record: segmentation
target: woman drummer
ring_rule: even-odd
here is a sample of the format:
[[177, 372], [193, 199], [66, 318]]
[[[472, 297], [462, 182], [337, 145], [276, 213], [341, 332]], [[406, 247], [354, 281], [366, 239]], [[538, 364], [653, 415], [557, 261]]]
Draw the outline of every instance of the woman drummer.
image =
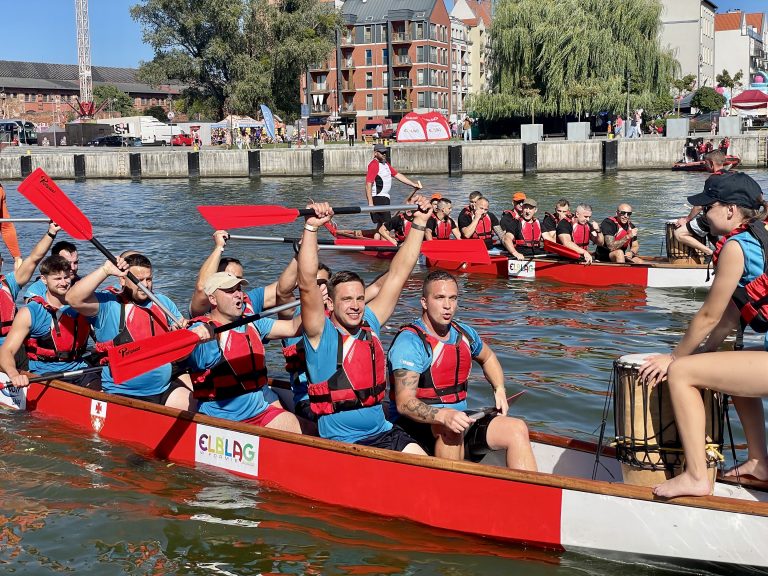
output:
[[[732, 395], [738, 413], [744, 427], [748, 444], [749, 460], [740, 467], [737, 472], [768, 480], [768, 454], [766, 450], [765, 429], [761, 396], [768, 396], [768, 355], [764, 351], [740, 352], [714, 352], [739, 321], [739, 310], [732, 298], [737, 287], [742, 287], [764, 273], [766, 255], [758, 239], [746, 229], [748, 225], [766, 217], [761, 188], [752, 178], [742, 173], [734, 172], [708, 179], [703, 192], [688, 198], [689, 203], [702, 207], [713, 233], [724, 236], [713, 257], [717, 271], [709, 294], [680, 342], [671, 354], [652, 356], [640, 369], [640, 378], [654, 385], [667, 376], [678, 432], [683, 445], [686, 462], [685, 472], [655, 487], [654, 494], [664, 497], [711, 494], [712, 488], [707, 473], [705, 457], [705, 411], [699, 389], [708, 389]], [[693, 355], [706, 338], [701, 354]]]

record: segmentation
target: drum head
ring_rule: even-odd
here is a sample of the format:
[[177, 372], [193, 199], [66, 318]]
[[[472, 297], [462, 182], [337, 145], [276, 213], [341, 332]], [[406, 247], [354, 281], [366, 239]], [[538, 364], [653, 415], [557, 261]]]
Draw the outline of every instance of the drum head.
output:
[[629, 354], [622, 356], [615, 361], [616, 365], [634, 368], [639, 368], [650, 357], [660, 353], [638, 353], [636, 354]]

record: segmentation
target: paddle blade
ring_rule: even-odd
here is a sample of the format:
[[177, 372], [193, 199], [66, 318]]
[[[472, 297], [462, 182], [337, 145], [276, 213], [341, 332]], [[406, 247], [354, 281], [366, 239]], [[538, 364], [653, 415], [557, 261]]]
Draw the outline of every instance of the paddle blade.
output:
[[177, 330], [149, 338], [115, 347], [108, 350], [108, 360], [114, 381], [119, 384], [166, 364], [183, 358], [192, 352], [200, 340], [196, 334], [188, 330]]
[[93, 237], [91, 223], [87, 218], [56, 184], [41, 168], [36, 168], [18, 187], [19, 192], [48, 217], [70, 235], [73, 239], [90, 241]]
[[221, 206], [197, 206], [198, 210], [204, 219], [216, 230], [264, 226], [289, 223], [294, 222], [300, 214], [298, 210], [275, 205], [250, 206], [246, 205], [223, 205]]
[[489, 264], [491, 260], [484, 241], [480, 239], [464, 239], [460, 240], [435, 240], [422, 242], [421, 252], [429, 259], [453, 262], [463, 262], [475, 264]]
[[567, 247], [545, 239], [543, 242], [543, 246], [545, 251], [574, 260], [581, 260], [583, 255]]

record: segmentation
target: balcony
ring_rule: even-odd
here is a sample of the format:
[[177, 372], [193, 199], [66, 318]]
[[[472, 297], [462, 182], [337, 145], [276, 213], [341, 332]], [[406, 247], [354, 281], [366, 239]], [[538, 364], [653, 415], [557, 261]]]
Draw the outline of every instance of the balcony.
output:
[[341, 37], [341, 45], [344, 46], [351, 46], [355, 45], [354, 36], [350, 35], [346, 35]]
[[352, 116], [356, 115], [356, 109], [354, 105], [355, 104], [347, 104], [342, 106], [339, 112], [340, 116]]
[[330, 93], [330, 88], [328, 83], [311, 83], [310, 93]]
[[347, 81], [342, 81], [341, 84], [341, 91], [344, 92], [349, 92], [354, 91], [356, 90], [355, 83], [352, 79]]
[[412, 88], [412, 79], [405, 77], [397, 77], [392, 79], [392, 88]]
[[341, 59], [341, 69], [344, 70], [351, 70], [355, 69], [355, 64], [352, 58]]
[[315, 116], [330, 115], [330, 109], [327, 104], [313, 104], [310, 110], [310, 114]]
[[393, 66], [405, 66], [409, 67], [413, 65], [410, 56], [398, 56], [400, 55], [394, 57]]
[[328, 62], [323, 62], [319, 63], [314, 63], [310, 64], [309, 68], [310, 72], [321, 71], [327, 71], [329, 70], [329, 66]]
[[412, 37], [410, 33], [402, 32], [393, 32], [392, 37], [392, 44], [408, 43], [412, 42]]
[[395, 100], [392, 107], [392, 110], [398, 112], [408, 112], [412, 110], [412, 103], [408, 100]]

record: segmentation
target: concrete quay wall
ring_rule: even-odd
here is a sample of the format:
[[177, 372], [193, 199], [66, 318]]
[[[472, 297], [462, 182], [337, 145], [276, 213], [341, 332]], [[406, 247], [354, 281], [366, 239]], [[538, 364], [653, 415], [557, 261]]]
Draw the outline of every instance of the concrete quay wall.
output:
[[[359, 145], [350, 147], [334, 145], [285, 149], [239, 150], [207, 149], [196, 152], [179, 149], [130, 149], [108, 150], [88, 148], [32, 148], [25, 150], [6, 148], [0, 152], [0, 179], [20, 179], [39, 166], [53, 178], [68, 179], [105, 178], [165, 178], [363, 175], [373, 154], [371, 146]], [[654, 137], [637, 139], [599, 140], [578, 141], [552, 140], [526, 144], [513, 140], [480, 141], [469, 143], [392, 144], [388, 153], [393, 166], [408, 175], [447, 174], [458, 176], [464, 173], [603, 171], [668, 169], [681, 157], [685, 140]], [[740, 156], [743, 167], [762, 167], [768, 165], [768, 135], [750, 135], [732, 138], [731, 153]]]

